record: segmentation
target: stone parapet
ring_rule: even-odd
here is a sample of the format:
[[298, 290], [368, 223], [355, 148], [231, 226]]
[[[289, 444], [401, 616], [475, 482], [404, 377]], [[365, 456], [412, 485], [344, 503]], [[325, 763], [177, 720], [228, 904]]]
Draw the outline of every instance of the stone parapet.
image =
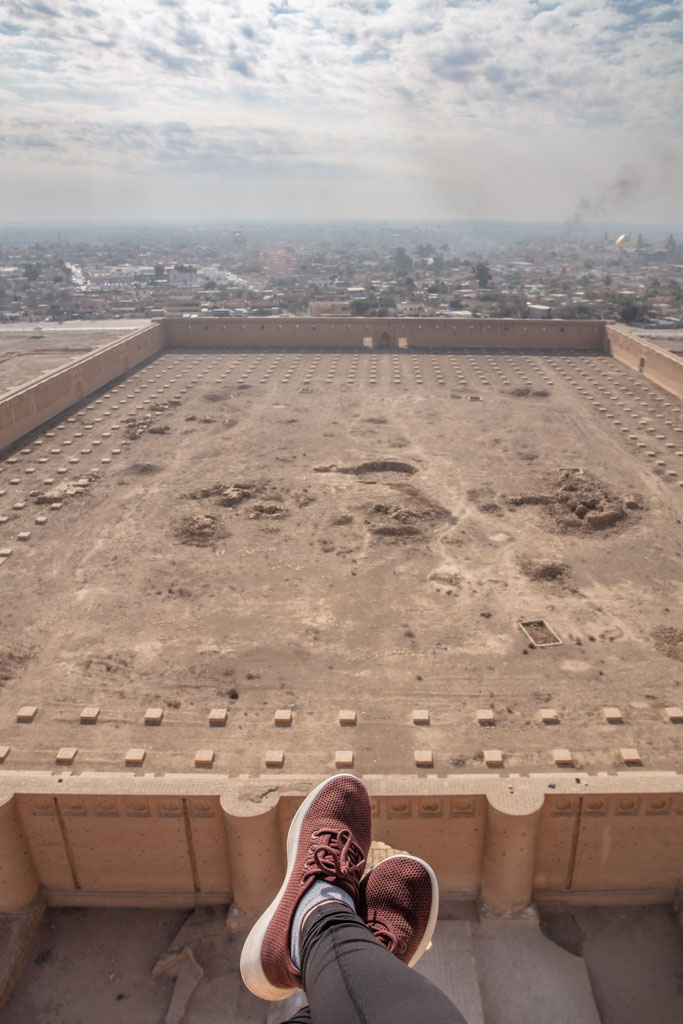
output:
[[607, 349], [613, 358], [640, 373], [648, 380], [662, 388], [679, 399], [683, 399], [683, 359], [658, 347], [645, 339], [634, 336], [622, 328], [607, 324], [606, 329]]
[[348, 348], [369, 347], [374, 349], [423, 348], [574, 349], [602, 351], [605, 346], [604, 321], [489, 319], [453, 320], [446, 318], [408, 318], [298, 317], [286, 318], [260, 317], [238, 318], [203, 317], [199, 318], [167, 318], [162, 321], [165, 346], [169, 348], [237, 348], [245, 346], [281, 347]]
[[[0, 912], [16, 911], [41, 895], [49, 905], [184, 906], [232, 901], [248, 917], [258, 913], [269, 903], [283, 878], [287, 829], [302, 799], [321, 778], [304, 776], [213, 777], [127, 775], [87, 773], [79, 775], [3, 771], [0, 775]], [[608, 776], [562, 774], [525, 777], [458, 775], [443, 777], [364, 776], [372, 801], [374, 838], [395, 849], [406, 850], [431, 862], [445, 898], [478, 899], [495, 914], [518, 914], [532, 901], [671, 903], [680, 886], [683, 839], [683, 778], [675, 773], [626, 772]]]
[[451, 320], [444, 318], [258, 318], [199, 317], [195, 318], [167, 318], [135, 332], [12, 391], [0, 400], [0, 451], [7, 448], [164, 349], [250, 348], [287, 349], [430, 349], [563, 351], [607, 351], [615, 358], [641, 372], [648, 379], [678, 397], [683, 397], [683, 360], [619, 328], [597, 321], [493, 319]]
[[163, 346], [161, 325], [153, 324], [69, 363], [12, 391], [0, 400], [0, 451], [60, 414], [136, 366], [160, 352]]

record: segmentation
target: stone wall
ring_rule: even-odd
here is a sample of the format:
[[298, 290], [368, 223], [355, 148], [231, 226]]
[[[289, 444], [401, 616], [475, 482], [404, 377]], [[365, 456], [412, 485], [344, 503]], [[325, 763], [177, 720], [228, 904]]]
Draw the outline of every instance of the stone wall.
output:
[[614, 358], [640, 373], [646, 378], [678, 398], [683, 400], [683, 359], [671, 353], [664, 351], [648, 341], [627, 333], [624, 329], [609, 325], [606, 328], [607, 348]]
[[[0, 912], [14, 912], [41, 895], [51, 905], [184, 906], [233, 901], [247, 916], [261, 911], [277, 891], [284, 873], [286, 833], [300, 800], [320, 779], [277, 775], [252, 778], [123, 775], [85, 773], [81, 776], [4, 772], [0, 777]], [[622, 773], [607, 777], [568, 774], [522, 778], [475, 775], [440, 778], [372, 777], [366, 780], [373, 801], [374, 838], [427, 859], [435, 869], [444, 898], [481, 899], [494, 913], [520, 912], [532, 898], [540, 902], [671, 903], [681, 883], [681, 850], [683, 846], [683, 778], [673, 773]]]
[[306, 318], [206, 318], [169, 318], [142, 329], [19, 388], [0, 400], [0, 452], [165, 348], [214, 348], [268, 347], [357, 348], [365, 345], [375, 348], [476, 348], [551, 350], [565, 349], [608, 352], [678, 398], [683, 398], [683, 360], [602, 321], [456, 320], [418, 318], [414, 319]]
[[305, 318], [203, 318], [168, 318], [163, 321], [164, 343], [167, 347], [189, 348], [258, 346], [275, 347], [360, 347], [366, 341], [375, 348], [396, 348], [403, 343], [411, 347], [513, 348], [554, 349], [562, 348], [600, 350], [604, 348], [604, 324], [600, 321], [539, 321], [508, 319], [453, 320], [442, 318]]
[[135, 366], [162, 350], [162, 329], [160, 324], [154, 324], [74, 361], [16, 389], [0, 401], [0, 451], [103, 387]]

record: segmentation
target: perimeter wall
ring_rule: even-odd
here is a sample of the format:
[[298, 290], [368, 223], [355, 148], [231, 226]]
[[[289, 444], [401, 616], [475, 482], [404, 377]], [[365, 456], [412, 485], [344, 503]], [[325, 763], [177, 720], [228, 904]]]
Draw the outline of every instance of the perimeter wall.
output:
[[244, 345], [267, 346], [359, 347], [367, 340], [375, 348], [419, 347], [516, 348], [557, 349], [563, 348], [600, 350], [604, 348], [604, 323], [600, 321], [537, 321], [513, 319], [487, 319], [455, 320], [439, 318], [360, 318], [340, 317], [262, 318], [254, 317], [234, 319], [204, 317], [200, 318], [168, 318], [163, 321], [164, 343], [167, 347], [240, 347]]
[[[181, 906], [232, 901], [246, 919], [262, 911], [278, 889], [284, 872], [286, 833], [297, 806], [320, 778], [276, 775], [247, 778], [136, 775], [2, 772], [0, 779], [0, 913], [18, 911], [40, 895], [51, 905]], [[422, 778], [373, 776], [365, 779], [372, 798], [374, 838], [428, 860], [436, 872], [443, 896], [458, 899], [480, 898], [491, 911], [501, 914], [521, 912], [533, 898], [538, 902], [671, 903], [683, 885], [683, 778], [673, 773], [626, 772], [607, 777], [567, 774], [506, 778], [478, 775]]]
[[162, 324], [154, 324], [114, 342], [16, 389], [0, 400], [0, 450], [7, 447], [131, 369], [161, 351], [163, 344]]
[[14, 390], [0, 400], [0, 451], [9, 447], [34, 430], [85, 399], [126, 372], [165, 349], [268, 347], [356, 348], [366, 346], [374, 349], [421, 348], [513, 349], [606, 351], [677, 397], [683, 399], [683, 360], [602, 321], [585, 321], [493, 319], [456, 320], [433, 318], [256, 318], [166, 318]]
[[640, 373], [647, 379], [661, 387], [678, 398], [683, 400], [683, 359], [673, 354], [662, 350], [650, 342], [632, 335], [622, 328], [607, 325], [605, 329], [607, 345], [607, 349], [614, 358]]

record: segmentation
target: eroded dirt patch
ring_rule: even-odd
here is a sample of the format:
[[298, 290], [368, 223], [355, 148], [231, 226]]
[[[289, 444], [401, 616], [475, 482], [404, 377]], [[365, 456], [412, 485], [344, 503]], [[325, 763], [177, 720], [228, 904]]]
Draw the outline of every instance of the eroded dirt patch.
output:
[[0, 646], [0, 683], [13, 679], [16, 673], [22, 666], [26, 662], [30, 659], [31, 653], [28, 649], [17, 645], [11, 645], [5, 644]]
[[652, 635], [656, 649], [668, 657], [683, 661], [683, 629], [667, 626], [660, 626], [655, 629]]
[[124, 657], [123, 655], [115, 653], [103, 653], [88, 655], [83, 664], [84, 670], [89, 673], [119, 674], [122, 673], [127, 674], [130, 670], [130, 656]]
[[462, 581], [462, 577], [455, 569], [441, 568], [431, 572], [429, 576], [429, 581], [440, 583], [449, 587], [456, 587], [460, 585]]
[[130, 441], [137, 440], [146, 433], [166, 434], [171, 430], [167, 425], [159, 423], [159, 416], [170, 408], [169, 404], [156, 404], [150, 407], [150, 411], [140, 415], [134, 414], [124, 420], [123, 429], [124, 437]]
[[134, 463], [124, 469], [123, 473], [139, 476], [147, 476], [154, 475], [162, 470], [162, 467], [152, 463]]
[[475, 504], [479, 511], [488, 514], [502, 514], [503, 510], [495, 499], [495, 492], [489, 488], [480, 488], [478, 489], [471, 489], [467, 491], [467, 496], [468, 500]]
[[512, 389], [506, 393], [514, 397], [524, 397], [545, 398], [550, 396], [550, 391], [542, 388], [534, 388], [526, 386], [521, 386]]
[[98, 479], [98, 471], [91, 471], [89, 474], [72, 483], [59, 484], [52, 487], [47, 491], [36, 491], [30, 492], [30, 496], [36, 505], [51, 505], [84, 494], [91, 483]]

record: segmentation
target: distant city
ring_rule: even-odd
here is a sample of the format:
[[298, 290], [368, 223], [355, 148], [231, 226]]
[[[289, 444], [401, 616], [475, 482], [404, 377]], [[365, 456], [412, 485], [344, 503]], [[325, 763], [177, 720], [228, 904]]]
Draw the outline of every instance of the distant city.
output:
[[683, 255], [673, 225], [624, 230], [618, 225], [560, 224], [556, 225], [477, 222], [400, 224], [366, 223], [165, 225], [0, 226], [0, 323], [178, 316], [399, 316], [607, 319], [659, 327], [683, 327]]

